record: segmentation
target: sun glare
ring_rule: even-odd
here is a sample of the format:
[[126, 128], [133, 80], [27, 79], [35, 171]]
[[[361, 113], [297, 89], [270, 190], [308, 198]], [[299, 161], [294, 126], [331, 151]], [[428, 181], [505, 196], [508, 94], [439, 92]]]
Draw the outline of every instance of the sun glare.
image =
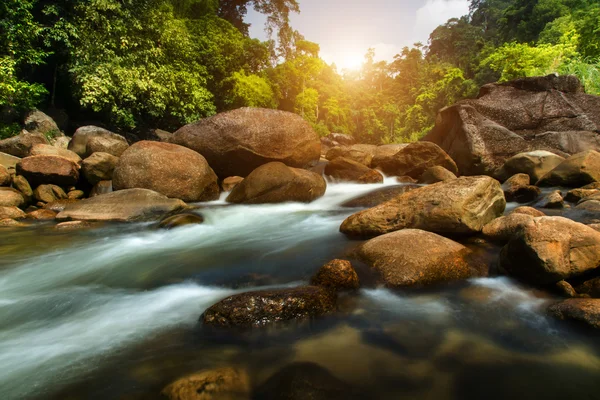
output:
[[364, 59], [364, 54], [359, 52], [353, 51], [351, 52], [344, 52], [340, 54], [339, 61], [337, 65], [339, 70], [345, 70], [343, 69], [352, 70], [359, 70], [362, 66]]

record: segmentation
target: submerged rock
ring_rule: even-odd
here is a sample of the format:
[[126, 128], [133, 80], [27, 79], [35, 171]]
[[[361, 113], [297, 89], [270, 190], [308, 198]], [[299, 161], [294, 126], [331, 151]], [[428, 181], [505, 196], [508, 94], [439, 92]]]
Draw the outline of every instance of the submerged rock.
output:
[[251, 388], [249, 375], [245, 370], [237, 368], [225, 367], [221, 368], [200, 371], [177, 380], [173, 382], [163, 389], [161, 393], [164, 397], [170, 400], [245, 400], [250, 399]]
[[485, 225], [502, 214], [506, 206], [506, 202], [499, 182], [491, 177], [463, 177], [452, 180], [431, 185], [410, 191], [378, 206], [357, 213], [347, 218], [340, 227], [341, 232], [351, 236], [366, 237], [371, 237], [407, 228], [421, 229], [427, 231], [445, 234], [468, 234], [480, 232]]
[[335, 290], [355, 290], [360, 287], [359, 278], [350, 261], [335, 259], [322, 266], [311, 280], [311, 285], [324, 287]]
[[240, 183], [233, 188], [226, 201], [231, 203], [254, 204], [279, 203], [292, 201], [308, 203], [325, 195], [326, 183], [322, 176], [310, 171], [289, 167], [279, 162], [272, 162], [257, 168]]
[[167, 217], [160, 221], [157, 228], [166, 229], [171, 229], [183, 226], [190, 225], [200, 224], [204, 222], [204, 218], [199, 214], [187, 213], [183, 213]]
[[576, 322], [596, 329], [600, 329], [600, 299], [581, 299], [575, 298], [573, 299], [568, 299], [550, 306], [548, 310], [554, 316], [562, 320]]
[[207, 309], [201, 317], [203, 324], [226, 327], [257, 327], [279, 322], [306, 319], [323, 315], [336, 310], [336, 295], [324, 288], [315, 286], [306, 286], [301, 287], [272, 290], [266, 290], [242, 293], [228, 297]]
[[383, 183], [383, 176], [377, 171], [355, 161], [341, 157], [337, 157], [326, 165], [324, 171], [325, 175], [339, 181], [346, 181], [366, 184], [379, 183]]
[[398, 152], [393, 156], [381, 162], [378, 166], [385, 174], [389, 175], [402, 176], [406, 175], [414, 178], [418, 178], [429, 168], [437, 166], [443, 167], [455, 175], [458, 175], [458, 169], [453, 159], [436, 144], [429, 142], [416, 142], [407, 146]]

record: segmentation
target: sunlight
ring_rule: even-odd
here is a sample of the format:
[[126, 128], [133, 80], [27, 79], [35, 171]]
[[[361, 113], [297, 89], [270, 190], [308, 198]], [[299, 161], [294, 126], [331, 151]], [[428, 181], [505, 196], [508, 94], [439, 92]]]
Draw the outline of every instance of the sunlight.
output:
[[345, 52], [341, 52], [338, 56], [338, 61], [336, 63], [340, 71], [345, 69], [348, 70], [359, 70], [362, 66], [364, 59], [364, 54], [359, 51], [347, 51]]

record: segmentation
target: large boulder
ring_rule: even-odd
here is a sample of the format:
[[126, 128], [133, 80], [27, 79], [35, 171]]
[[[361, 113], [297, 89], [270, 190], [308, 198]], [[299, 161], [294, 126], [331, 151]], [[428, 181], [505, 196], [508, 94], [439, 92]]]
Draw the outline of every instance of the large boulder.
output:
[[338, 157], [327, 164], [324, 171], [325, 175], [337, 181], [346, 181], [364, 184], [379, 183], [383, 183], [383, 176], [378, 171], [371, 169], [360, 163], [343, 157]]
[[25, 200], [22, 194], [16, 190], [11, 188], [5, 187], [0, 187], [0, 207], [21, 207], [25, 204]]
[[271, 162], [258, 168], [251, 173], [240, 183], [233, 188], [226, 201], [233, 203], [256, 204], [292, 202], [310, 202], [324, 195], [326, 188], [326, 183], [322, 176], [310, 171], [289, 167], [280, 162]]
[[220, 368], [200, 371], [176, 380], [163, 389], [161, 393], [167, 400], [217, 400], [215, 399], [232, 400], [236, 399], [240, 400], [249, 398], [251, 389], [250, 378], [248, 374], [245, 370], [231, 367]]
[[78, 182], [80, 166], [72, 161], [59, 156], [47, 155], [40, 155], [23, 158], [17, 165], [17, 173], [24, 176], [32, 185], [36, 186], [42, 184], [55, 184], [61, 186], [70, 186], [74, 185]]
[[174, 144], [150, 141], [141, 141], [134, 144], [122, 154], [113, 174], [113, 190], [140, 188], [150, 189], [171, 198], [178, 198], [188, 202], [195, 202], [215, 200], [219, 198], [220, 190], [217, 177], [205, 159], [202, 155], [188, 148]]
[[229, 176], [246, 176], [259, 166], [274, 161], [278, 161], [292, 167], [304, 168], [316, 164], [320, 157], [320, 142], [318, 136], [309, 124], [298, 115], [292, 113], [274, 110], [257, 108], [241, 108], [198, 121], [197, 123], [184, 126], [174, 133], [171, 142], [187, 147], [203, 155], [219, 177], [223, 179]]
[[26, 117], [24, 122], [24, 126], [27, 131], [34, 134], [39, 134], [44, 136], [50, 138], [61, 135], [60, 129], [56, 123], [51, 117], [44, 113], [38, 110], [34, 110], [29, 113]]
[[371, 163], [371, 168], [380, 168], [381, 165], [389, 162], [393, 157], [396, 154], [401, 150], [408, 146], [407, 142], [406, 144], [391, 144], [376, 146]]
[[153, 220], [160, 216], [178, 211], [186, 207], [186, 205], [183, 201], [176, 199], [171, 199], [163, 195], [153, 191], [145, 189], [127, 189], [97, 196], [84, 200], [66, 203], [64, 208], [57, 216], [58, 220], [104, 221], [119, 221], [124, 222]]
[[600, 329], [600, 299], [582, 299], [576, 298], [574, 299], [568, 299], [552, 305], [548, 309], [551, 314], [559, 319], [574, 322], [594, 328]]
[[526, 226], [534, 223], [534, 216], [529, 215], [518, 212], [518, 213], [513, 212], [507, 216], [503, 216], [492, 221], [483, 227], [482, 234], [488, 239], [496, 242], [505, 243], [509, 241], [514, 237], [521, 233], [521, 230]]
[[499, 182], [492, 178], [482, 176], [478, 177], [463, 177], [411, 190], [393, 199], [378, 206], [357, 213], [347, 218], [340, 227], [340, 231], [351, 236], [370, 237], [408, 228], [420, 229], [441, 234], [468, 234], [480, 232], [487, 223], [502, 215], [506, 206], [506, 202]]
[[518, 234], [514, 236], [502, 250], [499, 260], [499, 267], [508, 274], [533, 284], [542, 285], [547, 285], [581, 275], [600, 266], [600, 233], [585, 225], [562, 217], [535, 217], [532, 223], [524, 224]]
[[513, 175], [523, 173], [529, 175], [531, 182], [536, 183], [547, 173], [559, 165], [565, 158], [550, 152], [541, 150], [528, 152], [520, 153], [508, 159], [498, 173], [499, 179], [504, 180]]
[[30, 155], [30, 152], [33, 146], [37, 144], [44, 144], [48, 145], [49, 143], [45, 136], [41, 134], [34, 134], [23, 130], [19, 135], [6, 139], [0, 141], [0, 152], [8, 154], [13, 156], [22, 158]]
[[358, 255], [361, 260], [379, 272], [382, 280], [389, 287], [424, 286], [471, 278], [481, 273], [469, 260], [470, 250], [458, 243], [433, 233], [415, 229], [405, 229], [400, 231], [383, 235], [368, 241], [360, 247]]
[[31, 149], [30, 154], [31, 156], [40, 155], [46, 155], [59, 156], [67, 159], [79, 165], [82, 161], [81, 157], [72, 151], [45, 144], [35, 144]]
[[85, 159], [95, 152], [103, 152], [111, 154], [119, 158], [123, 152], [129, 147], [127, 140], [122, 136], [100, 127], [94, 126], [84, 126], [77, 129], [68, 145], [68, 149], [78, 154], [81, 158]]
[[416, 142], [405, 147], [398, 152], [393, 156], [382, 161], [377, 165], [386, 175], [405, 176], [409, 176], [413, 178], [419, 178], [428, 168], [436, 166], [442, 166], [454, 174], [458, 175], [458, 169], [456, 164], [450, 156], [436, 144], [428, 142]]
[[565, 160], [541, 178], [537, 184], [539, 186], [564, 186], [577, 188], [591, 183], [600, 181], [600, 153], [593, 150], [589, 150], [584, 152], [573, 155]]
[[586, 95], [582, 85], [575, 76], [550, 76], [519, 79], [511, 82], [490, 84], [482, 87], [477, 99], [463, 101], [440, 111], [434, 129], [423, 139], [437, 144], [449, 154], [457, 163], [462, 175], [493, 174], [510, 158], [520, 153], [537, 150], [546, 150], [562, 156], [581, 152], [590, 149], [600, 149], [600, 137], [597, 133], [600, 129], [600, 97]]
[[427, 169], [420, 177], [418, 182], [422, 184], [431, 184], [445, 181], [455, 179], [458, 177], [455, 174], [445, 168], [441, 166], [435, 166]]
[[329, 150], [326, 155], [327, 160], [332, 161], [338, 157], [343, 157], [354, 161], [364, 165], [368, 167], [371, 165], [377, 146], [373, 145], [365, 144], [356, 144], [349, 146], [337, 146]]
[[234, 326], [243, 327], [256, 327], [284, 321], [307, 319], [323, 315], [335, 310], [336, 306], [336, 297], [334, 293], [324, 288], [316, 286], [304, 286], [300, 287], [272, 290], [266, 290], [243, 293], [231, 296], [217, 303], [206, 310], [201, 317], [202, 322], [208, 325], [228, 327]]
[[114, 171], [119, 161], [119, 158], [108, 153], [99, 152], [95, 152], [84, 160], [82, 163], [82, 170], [86, 179], [91, 185], [95, 185], [101, 181], [108, 181], [112, 180]]

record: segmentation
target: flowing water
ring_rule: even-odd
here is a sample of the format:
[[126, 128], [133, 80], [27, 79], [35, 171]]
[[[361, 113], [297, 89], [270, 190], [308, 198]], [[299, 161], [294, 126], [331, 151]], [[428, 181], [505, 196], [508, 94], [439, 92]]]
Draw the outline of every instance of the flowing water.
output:
[[[489, 277], [425, 291], [395, 291], [379, 288], [367, 267], [357, 264], [363, 287], [359, 293], [340, 296], [338, 312], [317, 320], [248, 332], [213, 332], [197, 322], [204, 309], [231, 294], [258, 288], [292, 286], [306, 283], [322, 264], [334, 258], [348, 258], [359, 241], [350, 241], [337, 231], [342, 221], [357, 209], [342, 208], [341, 203], [383, 185], [330, 184], [324, 197], [312, 203], [249, 206], [225, 205], [223, 200], [200, 206], [206, 223], [167, 231], [157, 230], [150, 224], [109, 225], [90, 230], [61, 232], [49, 225], [2, 230], [0, 246], [0, 399], [155, 399], [165, 385], [177, 378], [205, 368], [229, 365], [247, 366], [256, 385], [285, 365], [295, 361], [313, 361], [330, 370], [335, 376], [358, 387], [372, 399], [413, 399], [600, 398], [600, 355], [597, 335], [581, 332], [547, 318], [543, 310], [552, 298], [503, 277]], [[480, 248], [492, 260], [500, 249]], [[396, 184], [387, 178], [384, 187]]]

